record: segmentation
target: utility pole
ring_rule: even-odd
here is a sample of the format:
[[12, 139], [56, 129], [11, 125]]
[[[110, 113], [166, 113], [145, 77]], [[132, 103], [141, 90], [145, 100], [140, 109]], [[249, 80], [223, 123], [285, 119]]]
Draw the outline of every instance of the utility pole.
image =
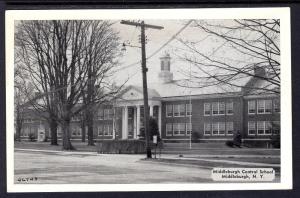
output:
[[147, 158], [151, 158], [152, 157], [150, 143], [150, 139], [149, 122], [149, 118], [148, 99], [147, 80], [147, 72], [148, 70], [146, 66], [146, 51], [145, 46], [146, 42], [145, 35], [145, 28], [158, 29], [160, 30], [164, 28], [161, 26], [152, 25], [148, 24], [145, 24], [144, 21], [140, 22], [127, 21], [123, 20], [120, 23], [122, 24], [135, 26], [141, 28], [141, 44], [142, 66], [143, 87], [144, 107], [144, 120], [145, 132], [146, 146]]

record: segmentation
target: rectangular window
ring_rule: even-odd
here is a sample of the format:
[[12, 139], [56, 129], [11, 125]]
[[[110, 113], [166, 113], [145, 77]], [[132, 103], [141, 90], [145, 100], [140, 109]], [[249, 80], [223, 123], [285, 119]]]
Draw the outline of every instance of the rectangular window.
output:
[[114, 113], [113, 109], [109, 109], [108, 112], [108, 119], [111, 119], [109, 120], [113, 119], [114, 115]]
[[265, 100], [265, 113], [271, 113], [272, 111], [272, 100]]
[[212, 114], [214, 115], [218, 115], [218, 111], [219, 113], [218, 108], [218, 102], [214, 102], [213, 104], [212, 102]]
[[179, 129], [180, 133], [179, 131], [180, 135], [185, 135], [186, 134], [185, 123], [179, 123]]
[[212, 123], [212, 135], [218, 135], [219, 131], [219, 128], [217, 127], [219, 127], [217, 122], [213, 122], [215, 123]]
[[225, 135], [225, 122], [220, 122], [218, 123], [219, 125], [219, 135]]
[[81, 128], [79, 127], [74, 126], [73, 128], [72, 126], [72, 136], [81, 136]]
[[265, 101], [263, 100], [258, 100], [257, 103], [257, 113], [259, 114], [263, 114], [265, 111], [264, 112], [265, 108]]
[[103, 120], [104, 118], [103, 109], [99, 109], [97, 113], [98, 120]]
[[174, 117], [180, 117], [185, 116], [185, 105], [184, 104], [180, 104], [178, 105], [174, 105], [173, 108], [174, 113]]
[[186, 135], [190, 135], [192, 130], [192, 123], [186, 123]]
[[255, 114], [256, 109], [255, 104], [255, 100], [250, 100], [252, 101], [248, 101], [248, 114]]
[[233, 135], [233, 129], [234, 131], [233, 122], [226, 122], [226, 134], [229, 135]]
[[179, 105], [173, 105], [173, 111], [174, 115], [173, 113], [174, 117], [179, 117], [180, 114], [178, 113], [180, 112]]
[[220, 102], [219, 105], [219, 115], [224, 115], [225, 113], [225, 103], [224, 102]]
[[98, 136], [103, 136], [103, 125], [99, 125], [97, 129], [98, 131]]
[[179, 127], [178, 123], [173, 123], [173, 135], [176, 136], [180, 135], [179, 131]]
[[272, 129], [273, 135], [279, 135], [280, 133], [280, 121], [273, 121], [272, 125]]
[[279, 113], [280, 111], [280, 100], [279, 99], [275, 99], [273, 102], [273, 104], [274, 112]]
[[272, 125], [270, 121], [266, 121], [265, 124], [265, 133], [266, 135], [270, 135], [272, 132]]
[[192, 114], [192, 104], [186, 104], [186, 116], [191, 116]]
[[173, 133], [172, 124], [168, 124], [170, 123], [166, 124], [166, 136], [172, 136]]
[[204, 103], [204, 115], [207, 116], [211, 115], [211, 107], [210, 103]]
[[255, 135], [256, 133], [255, 122], [253, 121], [249, 121], [248, 124], [248, 135]]
[[204, 135], [211, 135], [211, 124], [209, 123], [204, 123]]
[[265, 126], [264, 124], [266, 123], [262, 121], [258, 121], [260, 122], [257, 122], [257, 134], [259, 135], [263, 135], [264, 134]]
[[112, 134], [112, 125], [104, 125], [104, 131], [103, 129], [104, 133], [104, 136], [111, 136]]
[[173, 113], [173, 109], [172, 105], [166, 105], [166, 117], [172, 117]]
[[226, 114], [228, 115], [232, 115], [233, 113], [233, 102], [228, 102], [230, 103], [226, 103]]
[[104, 109], [104, 120], [108, 120], [109, 116], [109, 109]]

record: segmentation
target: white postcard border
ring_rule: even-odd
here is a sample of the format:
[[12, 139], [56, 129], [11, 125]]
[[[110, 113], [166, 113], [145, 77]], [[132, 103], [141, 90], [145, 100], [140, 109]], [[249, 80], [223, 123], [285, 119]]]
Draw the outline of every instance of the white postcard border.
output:
[[[291, 55], [290, 22], [290, 8], [227, 8], [225, 9], [138, 9], [134, 10], [126, 9], [121, 10], [117, 9], [99, 10], [10, 10], [6, 11], [6, 27], [5, 31], [6, 45], [6, 125], [7, 159], [7, 192], [76, 192], [99, 191], [184, 191], [188, 190], [192, 191], [211, 190], [215, 191], [220, 190], [242, 190], [285, 189], [292, 189], [292, 116], [291, 83]], [[50, 184], [14, 184], [14, 105], [14, 41], [14, 20], [27, 20], [72, 19], [133, 19], [246, 19], [244, 18], [259, 19], [270, 19], [275, 18], [280, 19], [281, 27], [280, 41], [281, 43], [281, 102], [281, 128], [285, 130], [284, 135], [281, 135], [281, 179], [280, 183], [216, 183], [154, 184]]]

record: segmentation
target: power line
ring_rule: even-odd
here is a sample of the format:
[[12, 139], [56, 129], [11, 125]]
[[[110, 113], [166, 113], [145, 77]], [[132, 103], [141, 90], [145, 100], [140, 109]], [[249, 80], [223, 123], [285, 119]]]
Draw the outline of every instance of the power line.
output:
[[[172, 41], [185, 29], [195, 20], [192, 19], [190, 20], [189, 20], [187, 24], [186, 24], [177, 32], [165, 43], [159, 48], [149, 56], [145, 59], [147, 60], [151, 58], [157, 54], [159, 52]], [[137, 62], [130, 64], [121, 68], [116, 71], [117, 72], [128, 68], [136, 65], [141, 63], [141, 61], [137, 61]]]

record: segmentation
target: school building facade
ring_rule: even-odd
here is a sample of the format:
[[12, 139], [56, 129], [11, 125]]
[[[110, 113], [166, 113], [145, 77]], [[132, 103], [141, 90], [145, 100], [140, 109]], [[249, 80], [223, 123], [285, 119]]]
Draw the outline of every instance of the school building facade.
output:
[[[254, 77], [248, 77], [242, 80], [240, 88], [228, 85], [215, 85], [199, 88], [192, 88], [180, 85], [181, 81], [173, 80], [173, 73], [171, 72], [170, 55], [165, 55], [161, 60], [161, 69], [158, 75], [160, 82], [148, 84], [148, 92], [149, 108], [150, 116], [154, 117], [157, 121], [161, 138], [166, 142], [185, 142], [191, 139], [205, 142], [214, 141], [222, 141], [231, 140], [238, 130], [241, 134], [244, 142], [256, 142], [259, 144], [263, 144], [271, 140], [272, 137], [280, 135], [280, 99], [279, 95], [271, 93], [262, 93], [250, 87], [263, 86], [264, 82], [258, 78]], [[109, 104], [99, 106], [95, 112], [94, 119], [94, 136], [97, 141], [115, 139], [139, 139], [140, 129], [144, 127], [143, 104], [143, 91], [142, 87], [131, 85], [123, 89], [117, 98]], [[40, 141], [46, 136], [50, 137], [49, 126], [37, 116], [33, 116], [33, 114], [27, 114], [31, 116], [25, 118], [21, 134], [22, 138], [27, 138], [30, 133], [35, 133]], [[82, 135], [81, 120], [78, 116], [71, 119], [72, 140], [81, 140]], [[267, 75], [262, 68], [256, 68], [254, 72], [260, 75]], [[58, 137], [61, 138], [62, 132], [60, 127], [58, 127]]]

